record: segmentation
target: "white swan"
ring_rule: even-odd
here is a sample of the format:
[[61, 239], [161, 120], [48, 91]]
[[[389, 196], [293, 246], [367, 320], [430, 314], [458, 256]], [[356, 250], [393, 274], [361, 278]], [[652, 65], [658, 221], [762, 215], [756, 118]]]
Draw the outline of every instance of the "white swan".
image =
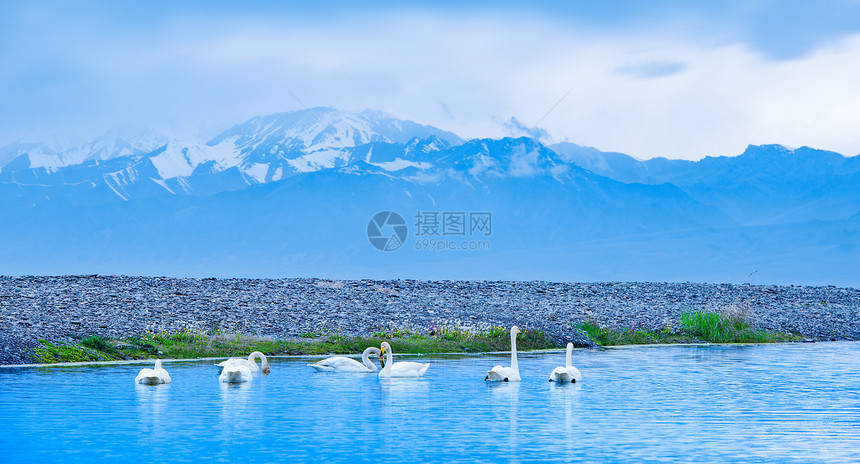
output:
[[381, 349], [374, 347], [367, 347], [362, 354], [362, 363], [350, 358], [342, 356], [331, 357], [308, 365], [317, 371], [330, 372], [348, 372], [363, 373], [376, 372], [379, 368], [369, 359], [369, 355], [373, 353], [379, 358], [381, 354]]
[[235, 365], [244, 365], [253, 373], [260, 372], [261, 368], [255, 363], [255, 358], [260, 358], [261, 360], [262, 373], [267, 374], [271, 371], [265, 355], [258, 351], [254, 351], [249, 355], [247, 359], [239, 358], [230, 358], [216, 365], [222, 370], [228, 366]]
[[253, 380], [253, 374], [250, 368], [247, 364], [237, 363], [233, 363], [222, 366], [222, 370], [219, 376], [219, 381], [225, 383], [245, 383]]
[[504, 381], [506, 382], [511, 381], [515, 382], [521, 380], [520, 374], [518, 369], [516, 343], [516, 335], [520, 333], [520, 331], [517, 326], [512, 326], [511, 331], [511, 367], [505, 367], [498, 365], [489, 370], [487, 375], [484, 380], [495, 382]]
[[573, 344], [569, 342], [567, 345], [566, 356], [566, 366], [557, 366], [552, 372], [549, 377], [549, 381], [553, 382], [571, 382], [569, 383], [581, 382], [582, 378], [580, 371], [572, 365], [571, 357], [572, 357]]
[[419, 377], [424, 375], [430, 364], [413, 362], [393, 362], [393, 355], [391, 347], [388, 342], [382, 342], [381, 347], [381, 353], [385, 358], [383, 362], [383, 367], [378, 374], [379, 378], [386, 377]]
[[171, 379], [167, 371], [162, 366], [162, 362], [160, 359], [156, 359], [154, 369], [146, 368], [142, 369], [135, 378], [135, 383], [138, 384], [153, 385], [171, 383]]

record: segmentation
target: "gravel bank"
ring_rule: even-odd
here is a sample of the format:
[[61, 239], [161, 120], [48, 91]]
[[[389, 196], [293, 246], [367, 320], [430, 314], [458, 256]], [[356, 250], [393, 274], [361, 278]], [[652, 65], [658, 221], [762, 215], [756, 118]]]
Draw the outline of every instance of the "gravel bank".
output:
[[211, 330], [279, 337], [291, 337], [323, 329], [353, 335], [367, 335], [378, 330], [406, 329], [425, 332], [433, 327], [452, 326], [473, 330], [517, 324], [524, 328], [543, 330], [560, 344], [570, 340], [580, 345], [590, 345], [590, 340], [574, 326], [589, 318], [607, 326], [658, 329], [668, 325], [678, 329], [681, 312], [691, 308], [740, 306], [760, 328], [779, 331], [795, 331], [815, 340], [860, 339], [860, 290], [847, 288], [680, 283], [583, 283], [377, 280], [337, 281], [314, 279], [203, 279], [111, 276], [67, 276], [59, 277], [0, 277], [0, 364], [32, 362], [30, 355], [41, 337], [58, 343], [93, 334], [118, 338], [150, 331]]

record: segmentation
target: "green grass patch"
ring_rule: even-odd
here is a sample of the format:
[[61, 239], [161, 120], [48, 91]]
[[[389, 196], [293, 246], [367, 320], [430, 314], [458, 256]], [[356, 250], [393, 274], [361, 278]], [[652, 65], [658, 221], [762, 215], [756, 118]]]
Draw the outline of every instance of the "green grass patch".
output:
[[696, 310], [681, 313], [681, 331], [673, 331], [669, 326], [657, 331], [631, 328], [627, 329], [615, 329], [601, 326], [593, 321], [584, 322], [579, 326], [596, 343], [602, 346], [637, 344], [688, 343], [706, 342], [715, 343], [766, 343], [798, 341], [803, 339], [800, 335], [761, 330], [753, 327], [747, 320], [744, 312], [733, 308], [719, 312]]
[[769, 343], [789, 341], [795, 341], [801, 339], [799, 335], [760, 330], [753, 328], [744, 316], [733, 313], [717, 313], [700, 310], [683, 313], [681, 317], [682, 330], [690, 335], [709, 342], [718, 343]]
[[658, 331], [631, 328], [618, 330], [600, 326], [595, 322], [586, 321], [579, 326], [596, 343], [602, 346], [644, 344], [673, 343], [689, 343], [699, 341], [688, 334], [682, 333], [676, 333], [667, 327]]
[[[483, 332], [475, 333], [457, 329], [444, 328], [432, 334], [424, 334], [401, 330], [392, 332], [377, 331], [368, 337], [347, 336], [342, 334], [331, 334], [308, 337], [306, 333], [294, 339], [272, 339], [254, 336], [186, 331], [171, 333], [150, 333], [122, 340], [106, 340], [95, 336], [86, 338], [76, 344], [56, 346], [45, 340], [36, 351], [37, 362], [44, 363], [113, 360], [118, 359], [143, 359], [156, 357], [179, 359], [244, 356], [253, 351], [260, 351], [268, 355], [308, 355], [353, 354], [362, 352], [368, 346], [380, 346], [382, 341], [388, 341], [395, 353], [420, 354], [461, 352], [509, 351], [510, 347], [510, 336], [508, 329], [496, 328]], [[557, 348], [543, 332], [523, 329], [517, 340], [518, 349], [527, 350]]]
[[38, 363], [74, 362], [97, 361], [110, 361], [126, 358], [114, 349], [110, 349], [106, 351], [91, 347], [83, 341], [78, 344], [54, 344], [46, 340], [42, 339], [39, 346], [34, 351]]

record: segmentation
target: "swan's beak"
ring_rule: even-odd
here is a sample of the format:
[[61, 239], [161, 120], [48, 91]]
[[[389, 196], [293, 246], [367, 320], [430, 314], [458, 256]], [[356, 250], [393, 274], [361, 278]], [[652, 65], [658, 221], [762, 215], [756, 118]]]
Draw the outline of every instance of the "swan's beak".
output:
[[270, 369], [269, 366], [267, 366], [261, 370], [263, 374], [268, 374], [270, 373]]

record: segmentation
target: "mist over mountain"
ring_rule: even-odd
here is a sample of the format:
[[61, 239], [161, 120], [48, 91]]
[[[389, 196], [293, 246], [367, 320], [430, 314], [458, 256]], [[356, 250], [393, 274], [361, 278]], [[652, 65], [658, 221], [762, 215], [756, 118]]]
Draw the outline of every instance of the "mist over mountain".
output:
[[[55, 147], [40, 143], [19, 143], [0, 148], [0, 274], [82, 273], [215, 276], [287, 276], [553, 280], [653, 280], [742, 282], [755, 270], [756, 282], [860, 285], [860, 159], [808, 148], [791, 149], [777, 145], [751, 146], [738, 157], [709, 157], [696, 162], [657, 158], [646, 161], [567, 143], [546, 146], [531, 137], [463, 140], [453, 133], [374, 111], [350, 113], [332, 108], [315, 108], [258, 117], [226, 129], [209, 140], [189, 140], [156, 133], [111, 133], [81, 146]], [[398, 211], [409, 227], [402, 247], [383, 253], [368, 242], [368, 223], [377, 211]], [[453, 233], [425, 233], [427, 216], [455, 218]], [[468, 230], [470, 214], [490, 213], [492, 230]], [[430, 242], [479, 244], [477, 249], [426, 249]]]

